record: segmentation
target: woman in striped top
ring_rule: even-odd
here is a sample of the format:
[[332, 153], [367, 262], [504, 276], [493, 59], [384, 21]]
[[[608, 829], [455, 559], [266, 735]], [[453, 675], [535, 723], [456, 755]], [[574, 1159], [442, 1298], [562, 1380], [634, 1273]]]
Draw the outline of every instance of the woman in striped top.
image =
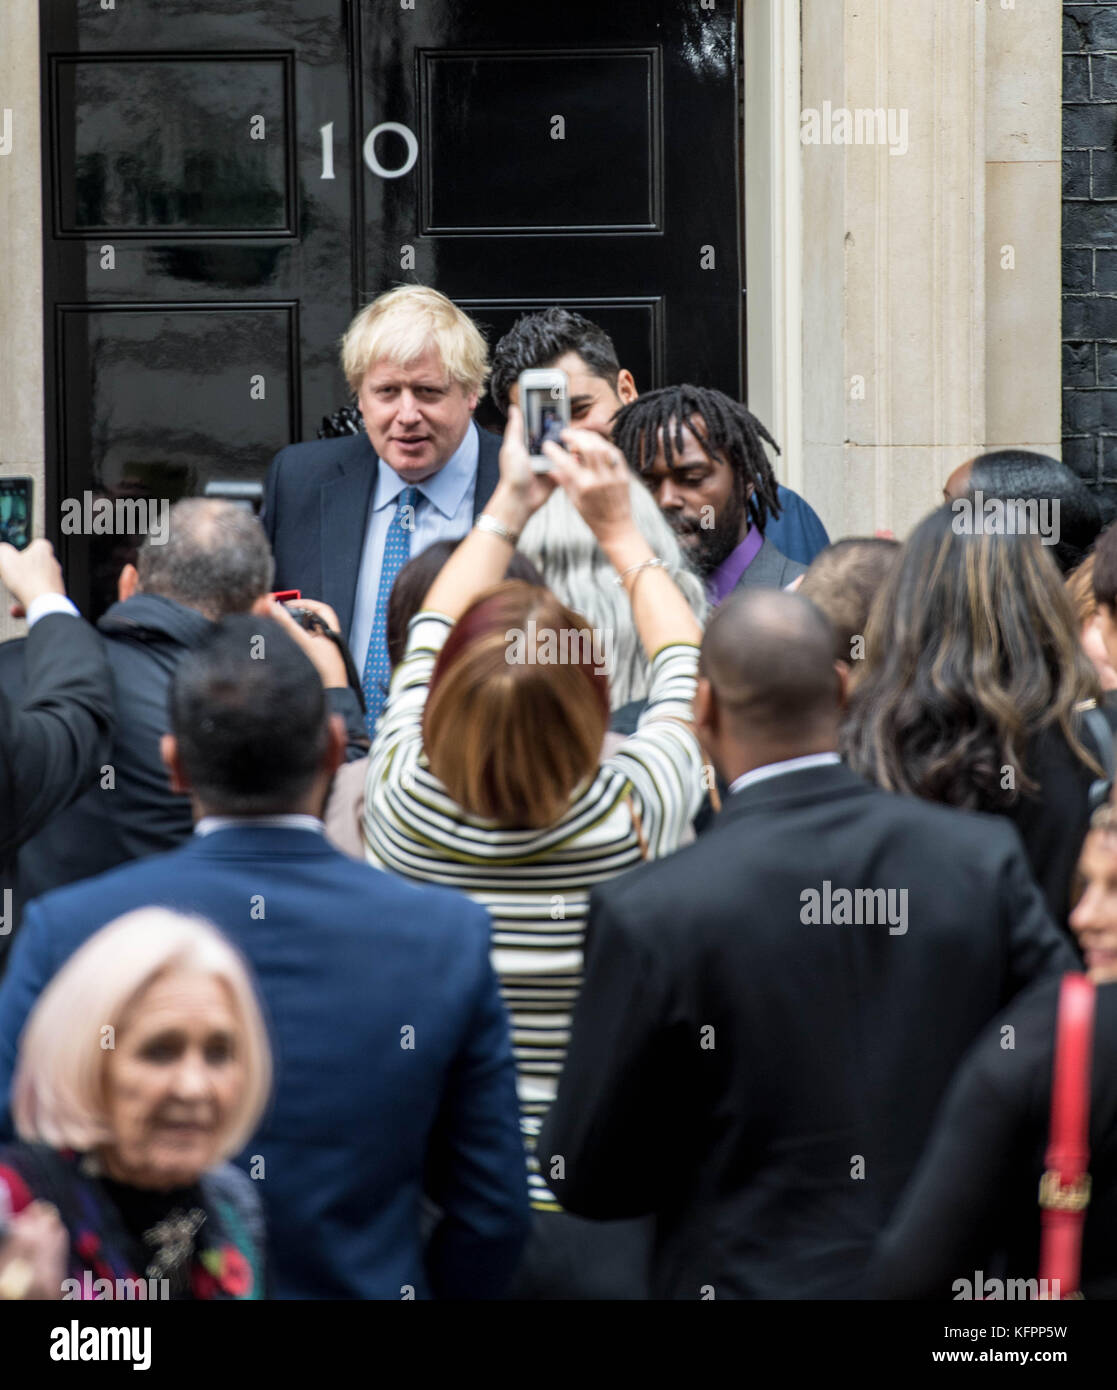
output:
[[[522, 441], [519, 412], [512, 408], [501, 452], [501, 480], [481, 519], [443, 567], [409, 629], [406, 653], [396, 670], [370, 755], [363, 827], [368, 862], [409, 877], [459, 888], [487, 907], [493, 920], [493, 958], [511, 1018], [523, 1126], [529, 1154], [556, 1089], [582, 972], [583, 935], [589, 893], [595, 883], [676, 849], [703, 796], [702, 754], [690, 723], [701, 632], [690, 606], [631, 519], [628, 471], [618, 450], [596, 434], [571, 428], [562, 435], [568, 450], [545, 443], [553, 472], [535, 475]], [[555, 485], [561, 485], [591, 529], [631, 600], [635, 625], [651, 663], [648, 702], [635, 733], [614, 755], [598, 762], [609, 715], [607, 672], [612, 634], [593, 629], [544, 589], [502, 579], [518, 534]], [[537, 1171], [530, 1172], [533, 1202], [542, 1212], [558, 1209]]]

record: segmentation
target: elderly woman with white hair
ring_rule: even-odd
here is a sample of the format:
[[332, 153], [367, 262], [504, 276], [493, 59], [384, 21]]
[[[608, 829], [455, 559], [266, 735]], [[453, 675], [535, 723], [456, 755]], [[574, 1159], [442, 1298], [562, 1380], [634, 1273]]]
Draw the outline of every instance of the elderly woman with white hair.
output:
[[[650, 664], [635, 625], [631, 602], [590, 528], [564, 490], [556, 489], [525, 525], [516, 548], [540, 570], [545, 586], [609, 640], [609, 691], [613, 728], [624, 733], [633, 732], [649, 691]], [[709, 607], [703, 583], [687, 561], [676, 535], [646, 487], [634, 478], [629, 485], [632, 521], [682, 593], [700, 625], [704, 627]]]
[[208, 922], [154, 908], [129, 913], [101, 929], [68, 960], [41, 996], [23, 1032], [13, 1085], [12, 1112], [20, 1142], [0, 1151], [0, 1298], [71, 1298], [257, 1299], [264, 1296], [263, 1227], [260, 1203], [249, 1177], [225, 1161], [243, 1148], [257, 1126], [271, 1090], [271, 1059], [267, 1035], [248, 969], [237, 952]]

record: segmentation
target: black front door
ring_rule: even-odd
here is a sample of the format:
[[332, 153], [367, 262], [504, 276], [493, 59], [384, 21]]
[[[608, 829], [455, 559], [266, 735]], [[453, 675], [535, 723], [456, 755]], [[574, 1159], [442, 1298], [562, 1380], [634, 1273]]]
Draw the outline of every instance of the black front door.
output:
[[60, 532], [61, 503], [86, 494], [173, 499], [202, 492], [209, 480], [260, 480], [279, 446], [313, 436], [320, 419], [347, 400], [336, 343], [354, 309], [393, 283], [432, 283], [471, 311], [494, 341], [523, 310], [563, 302], [604, 324], [643, 388], [687, 378], [737, 393], [741, 385], [736, 23], [733, 7], [646, 0], [463, 4], [447, 0], [196, 0], [186, 7], [150, 0], [42, 0], [48, 534], [60, 545], [72, 590], [87, 612], [103, 610], [129, 538]]

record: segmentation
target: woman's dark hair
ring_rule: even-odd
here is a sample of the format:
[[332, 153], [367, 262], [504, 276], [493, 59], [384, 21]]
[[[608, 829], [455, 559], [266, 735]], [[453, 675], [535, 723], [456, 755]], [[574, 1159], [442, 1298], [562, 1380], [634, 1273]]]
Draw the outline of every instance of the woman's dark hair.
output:
[[657, 451], [657, 436], [662, 429], [667, 466], [672, 467], [675, 451], [684, 448], [683, 429], [688, 428], [709, 459], [721, 454], [731, 469], [743, 503], [748, 483], [753, 484], [753, 492], [747, 503], [748, 518], [762, 534], [769, 516], [779, 518], [778, 483], [762, 442], [766, 441], [779, 454], [779, 447], [760, 421], [746, 407], [717, 390], [684, 384], [650, 391], [622, 408], [613, 419], [613, 440], [633, 470], [646, 477]]
[[999, 811], [1014, 803], [1021, 790], [1033, 788], [1023, 762], [1028, 745], [1041, 730], [1057, 725], [1077, 757], [1097, 774], [1102, 772], [1078, 736], [1076, 705], [1099, 695], [1096, 675], [1079, 644], [1074, 612], [1057, 568], [1036, 535], [973, 534], [947, 505], [923, 519], [903, 546], [896, 567], [876, 599], [867, 624], [865, 663], [856, 673], [841, 745], [849, 766], [885, 788], [964, 808]]
[[[443, 540], [432, 544], [401, 567], [394, 582], [389, 599], [386, 622], [386, 642], [390, 665], [393, 670], [402, 659], [405, 651], [409, 624], [421, 606], [437, 575], [461, 541]], [[544, 587], [544, 582], [537, 568], [528, 558], [517, 551], [513, 552], [504, 578], [522, 580], [529, 584]]]

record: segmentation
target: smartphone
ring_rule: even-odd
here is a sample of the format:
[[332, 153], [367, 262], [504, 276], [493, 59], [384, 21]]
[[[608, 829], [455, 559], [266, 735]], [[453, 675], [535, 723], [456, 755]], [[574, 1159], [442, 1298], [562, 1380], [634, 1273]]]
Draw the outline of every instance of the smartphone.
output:
[[31, 542], [33, 507], [33, 478], [27, 476], [0, 478], [0, 542], [9, 543], [19, 550], [25, 549]]
[[549, 472], [551, 467], [550, 461], [542, 452], [542, 443], [548, 439], [560, 444], [559, 433], [570, 425], [569, 385], [566, 373], [557, 369], [530, 369], [521, 373], [518, 379], [520, 408], [523, 414], [526, 446], [535, 472]]

